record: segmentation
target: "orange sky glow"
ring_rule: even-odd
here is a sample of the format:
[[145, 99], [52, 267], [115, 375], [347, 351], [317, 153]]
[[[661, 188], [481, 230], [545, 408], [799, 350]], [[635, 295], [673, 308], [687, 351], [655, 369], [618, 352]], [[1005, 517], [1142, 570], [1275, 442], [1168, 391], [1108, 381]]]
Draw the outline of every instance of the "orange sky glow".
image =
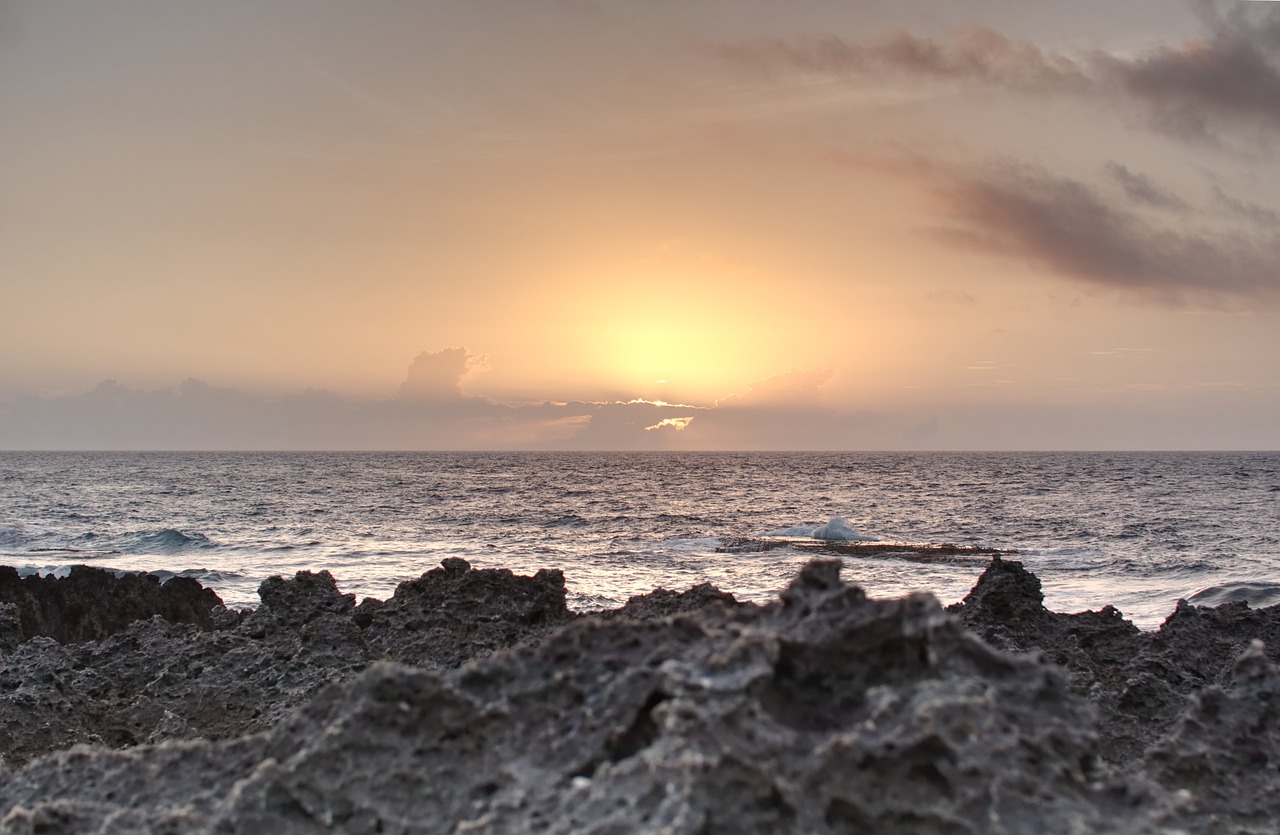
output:
[[845, 449], [1280, 448], [1280, 5], [1238, 2], [1082, 2], [1060, 9], [993, 2], [743, 3], [591, 0], [491, 4], [349, 3], [186, 4], [115, 0], [83, 6], [11, 0], [0, 4], [0, 337], [0, 448]]

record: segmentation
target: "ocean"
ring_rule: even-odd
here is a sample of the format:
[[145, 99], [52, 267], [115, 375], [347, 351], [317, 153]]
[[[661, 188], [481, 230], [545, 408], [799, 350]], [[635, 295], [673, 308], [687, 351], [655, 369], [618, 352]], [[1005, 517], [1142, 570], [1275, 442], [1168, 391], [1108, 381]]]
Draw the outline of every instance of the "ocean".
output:
[[[0, 561], [24, 573], [65, 571], [72, 563], [191, 576], [215, 590], [229, 606], [255, 605], [257, 585], [269, 575], [327, 568], [345, 592], [381, 598], [451, 555], [524, 574], [551, 567], [564, 570], [573, 608], [609, 608], [655, 588], [683, 589], [707, 581], [747, 601], [771, 599], [813, 554], [807, 533], [835, 518], [875, 541], [989, 546], [1010, 550], [1043, 581], [1047, 606], [1066, 613], [1113, 604], [1142, 628], [1156, 628], [1181, 597], [1208, 605], [1242, 597], [1259, 606], [1280, 603], [1280, 453], [220, 453], [0, 453]], [[987, 559], [962, 555], [946, 561], [916, 562], [897, 557], [845, 557], [844, 577], [879, 597], [926, 589], [947, 604], [963, 597], [983, 570]], [[743, 537], [783, 543], [767, 550], [717, 551]]]

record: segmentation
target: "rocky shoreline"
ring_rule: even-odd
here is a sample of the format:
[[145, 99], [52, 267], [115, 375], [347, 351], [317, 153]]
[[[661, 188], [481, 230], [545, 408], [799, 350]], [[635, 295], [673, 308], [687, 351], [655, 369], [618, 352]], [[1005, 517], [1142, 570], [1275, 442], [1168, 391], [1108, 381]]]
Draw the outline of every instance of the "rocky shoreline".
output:
[[771, 605], [745, 604], [710, 586], [646, 594], [609, 613], [573, 613], [565, 605], [564, 577], [554, 569], [523, 577], [453, 559], [398, 588], [392, 599], [354, 603], [325, 571], [266, 580], [254, 611], [230, 611], [198, 583], [76, 567], [66, 579], [26, 577], [0, 567], [0, 832], [28, 832], [730, 832], [894, 833], [1275, 832], [1280, 824], [1280, 610], [1229, 603], [1210, 610], [1181, 602], [1157, 632], [1142, 632], [1113, 609], [1064, 615], [1045, 610], [1039, 581], [1019, 563], [994, 555], [968, 597], [946, 610], [927, 594], [879, 600], [840, 580], [840, 559], [814, 560]]

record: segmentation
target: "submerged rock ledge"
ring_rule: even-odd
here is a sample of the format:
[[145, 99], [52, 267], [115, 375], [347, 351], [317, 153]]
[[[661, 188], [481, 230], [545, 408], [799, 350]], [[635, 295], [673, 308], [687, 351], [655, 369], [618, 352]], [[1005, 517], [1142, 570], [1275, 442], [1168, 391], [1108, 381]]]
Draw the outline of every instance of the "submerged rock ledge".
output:
[[[1039, 581], [1019, 563], [994, 557], [967, 598], [946, 610], [928, 593], [881, 601], [840, 580], [840, 559], [808, 563], [774, 604], [741, 603], [711, 586], [646, 594], [611, 612], [574, 614], [565, 605], [564, 577], [552, 569], [528, 578], [452, 560], [399, 587], [391, 600], [354, 603], [324, 571], [265, 581], [258, 610], [233, 613], [200, 589], [139, 586], [133, 597], [89, 568], [0, 597], [0, 754], [0, 832], [439, 832], [903, 833], [1274, 832], [1280, 819], [1280, 672], [1276, 668], [1280, 607], [1252, 610], [1240, 602], [1206, 610], [1181, 602], [1158, 632], [1140, 632], [1114, 609], [1060, 615], [1045, 609]], [[69, 621], [95, 623], [88, 633], [58, 626], [58, 611]], [[176, 593], [200, 609], [194, 616], [169, 598]]]

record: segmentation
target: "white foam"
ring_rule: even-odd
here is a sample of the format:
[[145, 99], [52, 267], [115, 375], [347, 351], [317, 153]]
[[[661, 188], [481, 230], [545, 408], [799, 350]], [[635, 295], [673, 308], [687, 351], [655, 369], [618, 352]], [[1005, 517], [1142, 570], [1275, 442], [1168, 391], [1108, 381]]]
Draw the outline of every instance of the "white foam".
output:
[[816, 529], [812, 534], [812, 538], [830, 541], [874, 541], [875, 537], [865, 536], [853, 528], [842, 517], [832, 517], [827, 524]]
[[827, 541], [876, 541], [877, 537], [864, 535], [849, 525], [846, 520], [834, 515], [826, 524], [819, 526], [797, 526], [768, 532], [765, 536], [798, 537], [817, 539]]
[[807, 538], [812, 537], [813, 533], [818, 529], [817, 526], [796, 526], [767, 532], [764, 536], [793, 537], [803, 537]]

